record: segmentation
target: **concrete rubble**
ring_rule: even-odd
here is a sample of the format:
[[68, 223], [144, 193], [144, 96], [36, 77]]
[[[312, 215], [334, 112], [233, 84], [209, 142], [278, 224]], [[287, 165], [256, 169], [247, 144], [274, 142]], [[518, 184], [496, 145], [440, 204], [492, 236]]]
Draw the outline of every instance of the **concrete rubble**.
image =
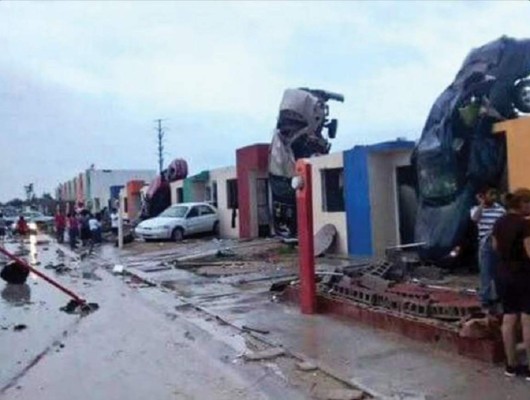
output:
[[247, 353], [243, 355], [243, 358], [248, 361], [259, 361], [271, 359], [282, 356], [285, 354], [285, 350], [281, 348], [272, 348], [261, 351], [252, 353]]

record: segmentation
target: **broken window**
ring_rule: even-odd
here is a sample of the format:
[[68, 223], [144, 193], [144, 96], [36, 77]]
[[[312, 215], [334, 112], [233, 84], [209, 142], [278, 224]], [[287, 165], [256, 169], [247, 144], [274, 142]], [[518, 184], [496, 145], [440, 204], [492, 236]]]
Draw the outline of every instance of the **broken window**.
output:
[[331, 169], [325, 169], [321, 170], [322, 190], [322, 210], [326, 212], [345, 212], [344, 191], [343, 168], [333, 168]]
[[230, 209], [237, 209], [238, 207], [238, 190], [237, 179], [231, 179], [226, 181], [227, 189], [227, 207]]

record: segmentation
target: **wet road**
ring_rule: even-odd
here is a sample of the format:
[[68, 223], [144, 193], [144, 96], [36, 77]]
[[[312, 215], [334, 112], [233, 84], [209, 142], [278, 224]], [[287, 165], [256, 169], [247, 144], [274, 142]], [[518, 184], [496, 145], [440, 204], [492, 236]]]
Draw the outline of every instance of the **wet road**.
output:
[[[112, 265], [121, 261], [112, 247], [102, 249], [97, 257], [79, 261], [68, 251], [59, 261], [56, 244], [26, 244], [32, 249], [31, 260], [39, 263], [38, 267], [90, 301], [97, 302], [101, 309], [85, 317], [66, 314], [58, 309], [69, 301], [66, 296], [44, 282], [30, 276], [27, 285], [17, 288], [2, 283], [0, 346], [0, 398], [5, 399], [49, 399], [58, 400], [75, 398], [90, 399], [258, 399], [306, 399], [318, 387], [323, 388], [343, 388], [342, 384], [319, 372], [309, 373], [297, 371], [295, 367], [297, 360], [291, 357], [280, 357], [270, 361], [244, 362], [243, 354], [268, 348], [265, 344], [210, 316], [204, 315], [177, 298], [168, 290], [149, 287], [128, 276], [115, 276], [110, 273]], [[56, 264], [61, 261], [73, 270], [60, 275], [44, 267], [50, 262]], [[16, 324], [28, 327], [22, 330], [13, 330]]]
[[[230, 273], [207, 276], [194, 267], [181, 265], [179, 269], [171, 262], [176, 258], [214, 250], [222, 245], [212, 241], [196, 241], [186, 244], [156, 244], [131, 248], [119, 254], [111, 247], [100, 248], [96, 257], [79, 262], [67, 250], [63, 260], [73, 271], [60, 275], [44, 269], [89, 300], [99, 302], [100, 310], [84, 318], [59, 312], [68, 298], [43, 282], [30, 277], [28, 285], [20, 288], [2, 286], [0, 345], [0, 397], [10, 399], [70, 399], [72, 395], [84, 399], [306, 399], [329, 390], [346, 388], [341, 379], [384, 399], [498, 399], [527, 400], [530, 395], [530, 385], [522, 381], [504, 378], [500, 368], [455, 356], [398, 336], [323, 315], [304, 316], [294, 307], [274, 301], [268, 290], [273, 279], [264, 278], [284, 275], [290, 271], [265, 263], [259, 271], [237, 266]], [[288, 351], [286, 356], [258, 362], [245, 362], [242, 354], [282, 346]], [[57, 263], [56, 245], [34, 245], [40, 269], [50, 261]], [[321, 370], [306, 372], [297, 369], [298, 355], [312, 362]], [[115, 263], [124, 264], [131, 275], [115, 276], [110, 271]], [[270, 333], [242, 333], [243, 325]], [[13, 331], [16, 324], [26, 324], [28, 329]]]

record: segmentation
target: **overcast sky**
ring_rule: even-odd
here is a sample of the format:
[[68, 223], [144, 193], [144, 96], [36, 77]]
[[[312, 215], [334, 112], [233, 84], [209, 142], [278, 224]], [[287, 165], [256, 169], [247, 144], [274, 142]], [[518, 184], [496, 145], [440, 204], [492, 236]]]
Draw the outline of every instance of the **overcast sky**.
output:
[[417, 140], [433, 100], [452, 80], [468, 50], [504, 35], [520, 38], [530, 37], [530, 2], [504, 2], [250, 2], [3, 2], [0, 7], [0, 202], [23, 194], [23, 185], [34, 181], [38, 195], [95, 164], [97, 168], [157, 168], [154, 118], [167, 119], [166, 162], [179, 156], [187, 159], [192, 172], [234, 164], [235, 148], [258, 142], [269, 142], [284, 88], [301, 86], [323, 88], [345, 94], [346, 103], [332, 103], [332, 113], [339, 118], [338, 136], [331, 147], [335, 151], [403, 136]]

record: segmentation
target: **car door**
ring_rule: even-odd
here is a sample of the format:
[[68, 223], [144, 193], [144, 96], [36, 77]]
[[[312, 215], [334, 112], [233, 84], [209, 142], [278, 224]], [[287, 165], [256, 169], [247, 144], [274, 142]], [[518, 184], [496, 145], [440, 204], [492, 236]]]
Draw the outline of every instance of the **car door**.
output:
[[200, 226], [199, 228], [201, 233], [204, 232], [208, 232], [212, 231], [215, 222], [217, 218], [215, 211], [210, 207], [206, 205], [199, 206], [200, 215]]
[[191, 207], [186, 216], [186, 233], [189, 234], [194, 234], [200, 232], [200, 215], [199, 208], [198, 206], [195, 206]]

